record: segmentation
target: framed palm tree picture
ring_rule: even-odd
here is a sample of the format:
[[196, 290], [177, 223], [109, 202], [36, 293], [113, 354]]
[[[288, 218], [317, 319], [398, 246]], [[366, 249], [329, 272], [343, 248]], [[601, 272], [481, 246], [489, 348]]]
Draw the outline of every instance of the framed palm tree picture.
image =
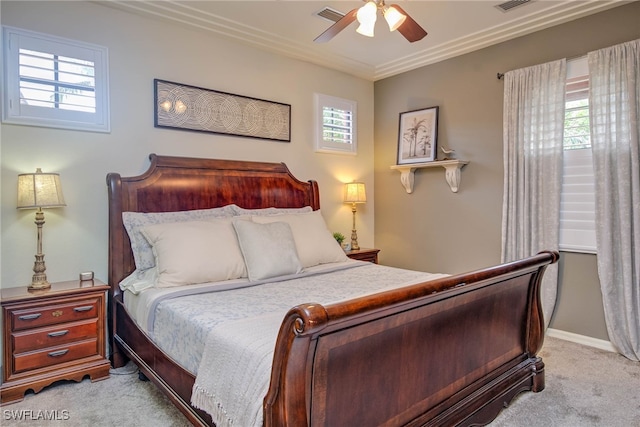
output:
[[436, 149], [438, 129], [438, 115], [439, 107], [436, 106], [427, 108], [400, 113], [399, 124], [398, 146], [397, 165], [406, 164], [428, 162], [436, 160], [437, 153]]

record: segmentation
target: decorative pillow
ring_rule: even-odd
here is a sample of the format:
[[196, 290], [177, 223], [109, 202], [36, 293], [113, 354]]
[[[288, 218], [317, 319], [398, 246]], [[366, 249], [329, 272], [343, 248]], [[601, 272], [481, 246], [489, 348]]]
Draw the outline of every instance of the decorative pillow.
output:
[[254, 281], [274, 277], [301, 273], [303, 268], [297, 253], [291, 228], [286, 222], [274, 222], [266, 224], [260, 224], [245, 220], [234, 220], [233, 225], [236, 231], [239, 243], [246, 265], [249, 280]]
[[156, 213], [123, 212], [122, 215], [124, 225], [129, 237], [136, 267], [137, 270], [141, 273], [145, 270], [155, 266], [155, 260], [152, 252], [151, 247], [140, 231], [143, 227], [155, 224], [179, 222], [203, 220], [203, 219], [229, 217], [233, 216], [234, 212], [231, 205], [218, 208], [184, 211]]
[[152, 246], [158, 273], [157, 287], [167, 287], [227, 280], [246, 277], [246, 270], [244, 260], [239, 246], [231, 219], [210, 220], [204, 221], [195, 221], [159, 224], [149, 226], [142, 228], [141, 232]]
[[311, 206], [307, 206], [300, 208], [277, 208], [273, 207], [258, 209], [248, 209], [242, 208], [234, 204], [235, 205], [230, 205], [233, 210], [235, 215], [251, 215], [262, 216], [266, 215], [287, 214], [291, 214], [306, 213], [314, 211]]
[[252, 216], [252, 221], [259, 223], [285, 222], [290, 225], [299, 258], [304, 268], [326, 263], [346, 261], [348, 258], [327, 227], [325, 222], [319, 210], [313, 212], [290, 215], [256, 216]]

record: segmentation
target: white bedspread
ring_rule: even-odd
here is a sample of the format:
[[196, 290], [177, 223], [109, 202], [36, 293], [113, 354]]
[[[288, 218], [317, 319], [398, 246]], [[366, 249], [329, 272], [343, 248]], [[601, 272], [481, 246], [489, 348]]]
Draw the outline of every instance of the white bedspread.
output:
[[192, 404], [210, 413], [216, 426], [261, 426], [263, 399], [268, 390], [274, 347], [280, 325], [288, 309], [299, 303], [308, 302], [327, 304], [365, 294], [421, 282], [445, 276], [441, 274], [434, 274], [404, 270], [365, 263], [361, 263], [359, 268], [342, 269], [328, 274], [313, 275], [294, 280], [266, 284], [251, 290], [247, 289], [232, 291], [234, 296], [217, 293], [219, 297], [224, 297], [225, 310], [240, 310], [244, 313], [253, 312], [252, 316], [241, 319], [228, 319], [215, 325], [208, 334], [193, 389]]
[[221, 327], [215, 328], [209, 335], [196, 381], [193, 388], [191, 401], [192, 405], [209, 413], [217, 427], [254, 426], [262, 426], [263, 422], [262, 403], [268, 389], [275, 342], [283, 316], [270, 314], [226, 323]]
[[241, 427], [262, 426], [262, 402], [268, 390], [274, 347], [280, 325], [289, 309], [301, 303], [327, 304], [363, 295], [435, 279], [446, 275], [413, 271], [350, 260], [345, 262], [308, 268], [303, 274], [256, 283], [244, 279], [174, 288], [149, 288], [135, 295], [125, 291], [125, 306], [138, 324], [153, 340], [155, 344], [182, 366], [196, 376], [192, 397], [192, 404], [210, 413], [216, 425]]

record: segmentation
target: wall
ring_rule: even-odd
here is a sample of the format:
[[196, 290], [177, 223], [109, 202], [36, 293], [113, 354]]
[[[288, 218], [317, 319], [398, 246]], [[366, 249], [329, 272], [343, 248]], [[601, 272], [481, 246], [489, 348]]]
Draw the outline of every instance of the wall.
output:
[[[640, 37], [640, 2], [626, 5], [445, 61], [375, 82], [375, 192], [376, 246], [381, 248], [380, 259], [382, 263], [419, 270], [458, 273], [500, 262], [503, 177], [502, 123], [503, 82], [495, 77], [498, 73], [559, 59], [581, 56], [590, 51], [620, 43]], [[416, 172], [414, 194], [407, 194], [399, 182], [399, 172], [389, 169], [396, 161], [399, 112], [440, 105], [438, 144], [456, 150], [455, 157], [472, 162], [461, 171], [461, 187], [458, 193], [451, 193], [444, 179], [444, 169], [426, 169]], [[559, 298], [551, 327], [604, 340], [608, 339], [606, 331], [594, 254], [563, 254], [560, 271]]]
[[[148, 153], [198, 157], [285, 162], [296, 177], [302, 180], [316, 179], [320, 185], [322, 211], [330, 229], [348, 235], [351, 228], [351, 207], [342, 203], [342, 183], [357, 179], [367, 183], [369, 202], [358, 209], [358, 230], [361, 247], [373, 246], [373, 83], [335, 71], [268, 53], [207, 33], [88, 2], [31, 2], [1, 1], [1, 24], [94, 43], [109, 48], [112, 132], [104, 134], [12, 125], [1, 125], [1, 205], [0, 217], [2, 233], [1, 287], [25, 286], [31, 279], [36, 243], [34, 212], [15, 209], [17, 175], [41, 167], [44, 172], [60, 172], [67, 207], [45, 211], [44, 250], [49, 281], [72, 280], [82, 271], [94, 270], [98, 279], [107, 281], [107, 192], [105, 180], [107, 172], [118, 172], [125, 176], [139, 175], [148, 168]], [[291, 143], [161, 129], [153, 128], [153, 78], [159, 78], [227, 92], [292, 104]], [[358, 156], [313, 153], [313, 96], [314, 92], [351, 99], [358, 102]]]

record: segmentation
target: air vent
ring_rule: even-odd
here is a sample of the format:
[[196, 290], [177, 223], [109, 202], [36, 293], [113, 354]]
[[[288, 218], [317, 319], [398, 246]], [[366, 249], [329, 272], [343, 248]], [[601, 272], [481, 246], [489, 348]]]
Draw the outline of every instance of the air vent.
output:
[[530, 0], [512, 0], [496, 5], [495, 7], [504, 12], [507, 12], [515, 8], [526, 4], [532, 1]]
[[345, 14], [329, 7], [324, 7], [323, 9], [315, 14], [334, 23], [340, 20]]

